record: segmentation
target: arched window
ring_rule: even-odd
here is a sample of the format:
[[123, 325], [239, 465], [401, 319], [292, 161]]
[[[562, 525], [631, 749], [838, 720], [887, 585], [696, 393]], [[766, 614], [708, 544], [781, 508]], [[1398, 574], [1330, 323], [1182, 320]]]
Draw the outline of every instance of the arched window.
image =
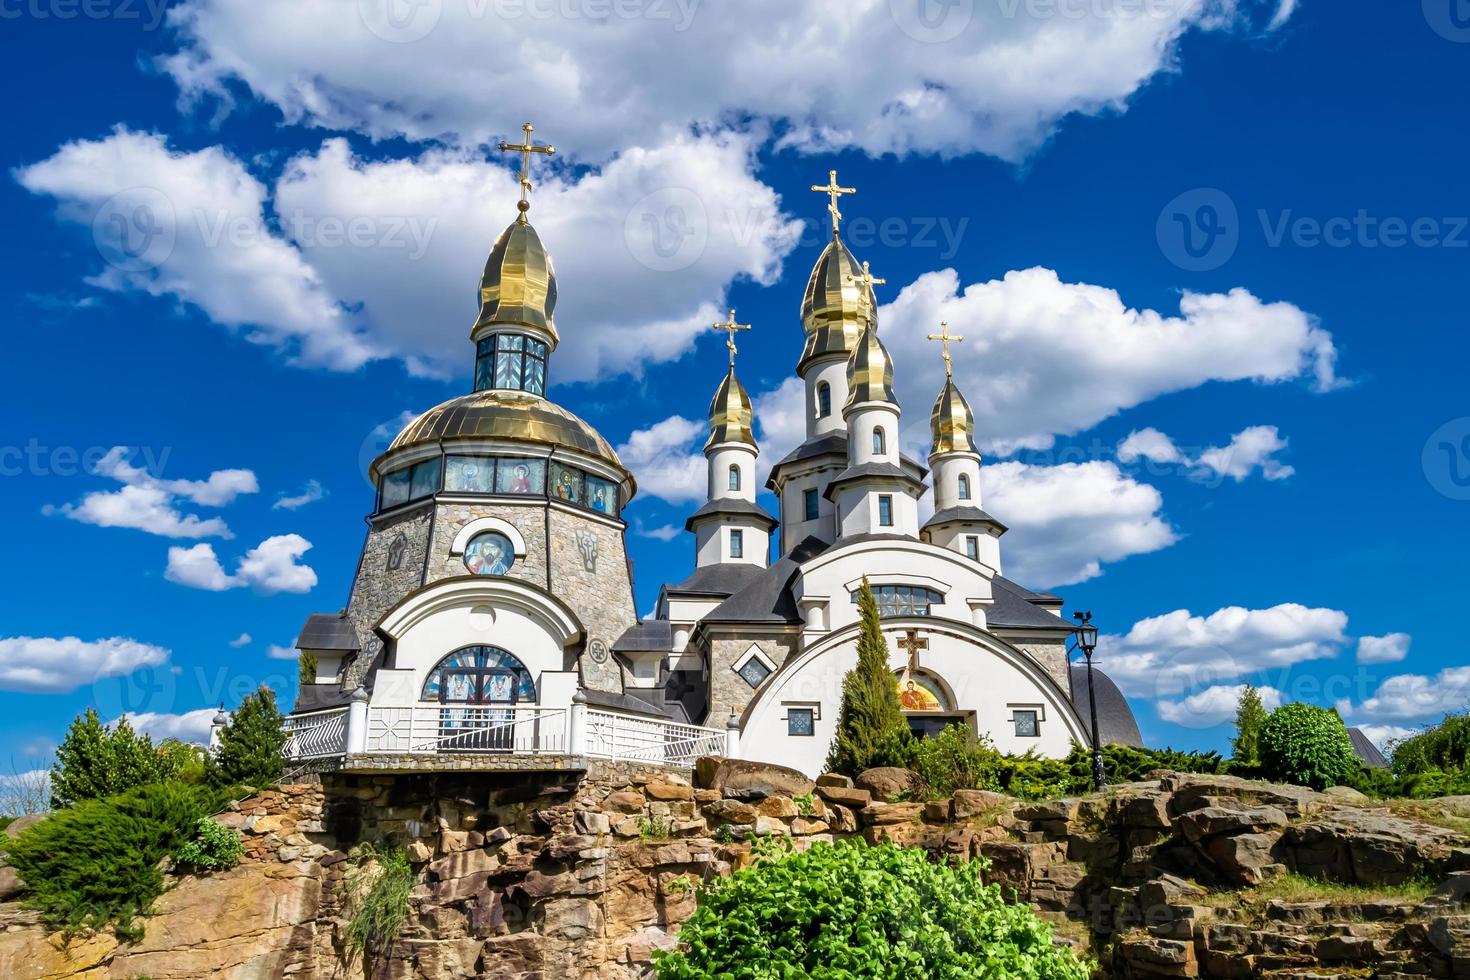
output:
[[442, 704], [504, 705], [537, 701], [535, 681], [521, 662], [509, 652], [494, 646], [471, 646], [459, 650], [444, 658], [430, 673], [422, 691], [421, 700], [438, 702]]
[[521, 390], [541, 396], [545, 392], [548, 350], [545, 344], [527, 335], [503, 333], [486, 337], [478, 342], [474, 390], [504, 389]]
[[825, 418], [831, 414], [831, 394], [830, 385], [826, 382], [822, 382], [818, 385], [817, 392], [817, 413], [819, 418]]
[[971, 487], [970, 480], [967, 474], [961, 474], [958, 478], [958, 499], [963, 500], [971, 500]]
[[886, 441], [884, 429], [880, 426], [875, 428], [873, 432], [873, 451], [875, 455], [881, 456], [886, 453]]
[[731, 491], [739, 491], [741, 488], [741, 473], [738, 465], [731, 465], [728, 470], [728, 489]]

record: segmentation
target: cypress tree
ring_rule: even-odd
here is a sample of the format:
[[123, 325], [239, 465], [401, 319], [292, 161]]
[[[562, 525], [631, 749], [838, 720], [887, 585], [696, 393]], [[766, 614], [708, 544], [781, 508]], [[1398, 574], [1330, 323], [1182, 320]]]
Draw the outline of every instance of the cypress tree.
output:
[[889, 654], [887, 643], [882, 633], [879, 610], [866, 577], [860, 589], [858, 603], [861, 620], [857, 665], [844, 676], [842, 700], [835, 738], [825, 764], [829, 771], [853, 775], [882, 762], [891, 761], [908, 738], [907, 725], [901, 712], [895, 681], [888, 662]]
[[1253, 685], [1246, 684], [1238, 701], [1236, 720], [1236, 734], [1232, 741], [1232, 754], [1234, 761], [1245, 765], [1256, 766], [1260, 764], [1260, 732], [1268, 716], [1257, 690]]
[[209, 765], [209, 781], [216, 786], [246, 785], [257, 788], [274, 784], [280, 780], [284, 770], [283, 750], [286, 740], [282, 717], [276, 707], [274, 692], [265, 686], [245, 697], [226, 726], [220, 732], [218, 750]]

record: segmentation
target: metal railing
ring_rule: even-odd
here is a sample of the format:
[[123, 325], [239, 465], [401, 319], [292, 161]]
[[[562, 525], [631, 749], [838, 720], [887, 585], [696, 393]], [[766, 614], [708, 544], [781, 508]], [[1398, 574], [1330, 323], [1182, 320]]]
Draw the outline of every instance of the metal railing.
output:
[[429, 705], [399, 708], [389, 707], [368, 708], [366, 751], [373, 754], [479, 752], [513, 754], [561, 753], [566, 751], [566, 709], [504, 706]]
[[721, 730], [621, 715], [589, 709], [586, 713], [586, 756], [678, 766], [689, 768], [699, 756], [725, 754], [726, 733]]
[[282, 753], [288, 760], [301, 760], [333, 757], [345, 754], [347, 746], [347, 723], [348, 709], [343, 707], [286, 716], [283, 727], [288, 736]]

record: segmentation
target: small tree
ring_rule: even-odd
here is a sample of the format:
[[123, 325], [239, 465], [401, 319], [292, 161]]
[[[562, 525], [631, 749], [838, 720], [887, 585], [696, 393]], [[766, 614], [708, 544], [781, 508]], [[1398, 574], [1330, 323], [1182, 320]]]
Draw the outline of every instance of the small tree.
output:
[[1261, 762], [1267, 777], [1320, 789], [1342, 783], [1359, 766], [1345, 725], [1335, 710], [1302, 703], [1290, 703], [1282, 706], [1271, 713], [1261, 727], [1260, 742]]
[[125, 716], [110, 727], [102, 724], [95, 710], [89, 709], [73, 721], [57, 753], [51, 774], [52, 807], [67, 807], [84, 800], [104, 798], [142, 786], [164, 781], [173, 777], [177, 764], [166, 754], [160, 754], [149, 736], [135, 732]]
[[1253, 685], [1246, 684], [1238, 701], [1236, 720], [1236, 736], [1231, 740], [1233, 760], [1244, 765], [1255, 766], [1260, 765], [1260, 732], [1268, 716], [1257, 689]]
[[274, 692], [263, 685], [259, 690], [245, 697], [227, 724], [220, 732], [218, 750], [209, 765], [209, 781], [216, 786], [229, 786], [241, 784], [259, 787], [273, 784], [281, 778], [284, 768], [283, 751], [286, 740], [282, 717], [276, 707]]
[[829, 771], [854, 775], [882, 760], [891, 759], [898, 744], [906, 741], [909, 733], [899, 705], [896, 685], [888, 664], [889, 650], [882, 633], [879, 609], [866, 577], [860, 589], [858, 603], [861, 620], [857, 665], [845, 675], [836, 734], [826, 762]]

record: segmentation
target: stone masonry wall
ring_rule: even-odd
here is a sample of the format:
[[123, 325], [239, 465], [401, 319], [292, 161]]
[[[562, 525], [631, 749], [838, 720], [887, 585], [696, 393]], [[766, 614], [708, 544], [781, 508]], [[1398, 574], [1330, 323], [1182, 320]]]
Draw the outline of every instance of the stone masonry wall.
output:
[[778, 669], [795, 651], [798, 639], [795, 634], [788, 636], [771, 635], [749, 636], [738, 638], [721, 636], [712, 640], [710, 655], [710, 706], [705, 725], [718, 728], [723, 727], [732, 713], [740, 717], [757, 692], [734, 671], [734, 665], [740, 662], [753, 644], [759, 647], [768, 660]]
[[616, 662], [608, 652], [622, 633], [636, 622], [630, 570], [628, 563], [623, 530], [593, 517], [554, 508], [549, 511], [551, 532], [552, 592], [574, 609], [588, 634], [579, 663], [585, 685], [595, 690], [621, 692], [621, 675]]
[[1064, 693], [1070, 697], [1070, 677], [1065, 645], [1060, 643], [1050, 644], [1026, 644], [1016, 643], [1016, 647], [1043, 667]]
[[469, 574], [461, 556], [451, 556], [450, 551], [456, 537], [466, 524], [482, 517], [491, 517], [503, 520], [515, 527], [524, 539], [526, 550], [525, 556], [516, 560], [507, 577], [529, 582], [541, 588], [546, 586], [546, 541], [545, 526], [547, 507], [544, 502], [529, 502], [522, 504], [484, 503], [468, 504], [445, 504], [438, 507], [429, 562], [428, 582]]
[[[405, 596], [422, 585], [434, 508], [426, 507], [392, 518], [370, 528], [347, 609], [347, 617], [358, 637], [363, 652], [348, 667], [344, 677], [344, 687], [350, 691], [362, 682], [383, 644], [372, 629], [385, 612]], [[401, 548], [395, 548], [394, 544], [401, 534], [403, 540]]]

